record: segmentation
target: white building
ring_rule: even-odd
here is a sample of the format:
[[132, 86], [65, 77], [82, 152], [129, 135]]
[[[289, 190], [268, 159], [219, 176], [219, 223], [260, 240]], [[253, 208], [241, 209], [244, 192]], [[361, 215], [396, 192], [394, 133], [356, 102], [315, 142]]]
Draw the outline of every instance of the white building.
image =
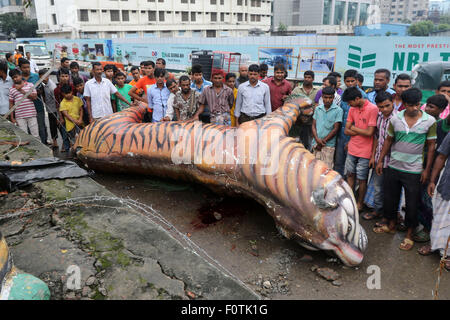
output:
[[18, 15], [22, 15], [30, 19], [36, 19], [36, 11], [34, 6], [28, 7], [30, 8], [25, 8], [23, 4], [23, 0], [0, 0], [0, 15], [2, 14], [9, 13], [13, 13]]
[[353, 27], [366, 24], [368, 22], [370, 14], [369, 10], [372, 0], [274, 0], [274, 7], [273, 30], [277, 31], [280, 23], [286, 25], [288, 32], [327, 34], [348, 34], [353, 33]]
[[427, 20], [428, 14], [429, 0], [376, 0], [376, 4], [380, 6], [381, 12], [382, 13], [381, 18], [381, 23], [402, 23], [408, 20], [413, 23], [419, 21]]
[[267, 33], [270, 29], [272, 14], [272, 0], [35, 0], [39, 29], [37, 33], [46, 37], [57, 38], [102, 38], [163, 37], [212, 37], [245, 36], [249, 35], [249, 30], [255, 29]]

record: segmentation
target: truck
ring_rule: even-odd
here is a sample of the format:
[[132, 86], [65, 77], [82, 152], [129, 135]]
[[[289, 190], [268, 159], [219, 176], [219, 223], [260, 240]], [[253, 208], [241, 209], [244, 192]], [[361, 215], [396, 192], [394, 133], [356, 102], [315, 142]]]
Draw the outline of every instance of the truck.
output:
[[202, 66], [203, 72], [203, 76], [207, 81], [211, 80], [211, 74], [217, 71], [221, 72], [224, 77], [227, 73], [231, 72], [238, 73], [241, 60], [241, 54], [236, 52], [217, 51], [207, 50], [201, 50], [197, 51], [192, 51], [191, 55], [192, 65], [199, 64]]
[[16, 43], [16, 47], [23, 56], [26, 57], [26, 52], [30, 52], [31, 56], [31, 59], [35, 60], [36, 63], [39, 69], [49, 69], [52, 65], [52, 59], [50, 54], [47, 50], [46, 46], [42, 43], [28, 43]]

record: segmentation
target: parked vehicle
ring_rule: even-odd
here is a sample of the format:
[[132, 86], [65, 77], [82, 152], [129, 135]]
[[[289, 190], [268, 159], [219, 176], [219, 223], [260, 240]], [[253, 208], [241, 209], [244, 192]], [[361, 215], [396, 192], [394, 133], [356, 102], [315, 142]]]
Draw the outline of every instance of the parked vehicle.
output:
[[32, 60], [34, 59], [39, 69], [50, 68], [52, 64], [51, 56], [47, 50], [46, 46], [44, 44], [36, 43], [20, 43], [16, 44], [16, 49], [18, 49], [25, 58], [26, 52], [30, 52]]

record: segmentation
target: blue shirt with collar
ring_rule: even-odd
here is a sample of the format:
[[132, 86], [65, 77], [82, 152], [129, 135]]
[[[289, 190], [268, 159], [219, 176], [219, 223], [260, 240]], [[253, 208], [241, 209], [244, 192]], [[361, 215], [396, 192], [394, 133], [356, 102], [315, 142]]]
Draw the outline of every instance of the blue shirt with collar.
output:
[[[375, 99], [377, 95], [377, 91], [374, 90], [367, 94], [367, 98], [371, 103], [376, 104], [375, 101]], [[393, 89], [389, 88], [388, 87], [385, 91], [393, 95], [396, 93]]]
[[193, 89], [200, 93], [202, 93], [205, 87], [212, 85], [212, 82], [208, 81], [203, 78], [203, 82], [200, 88], [198, 87], [197, 86], [195, 82], [192, 82], [191, 85], [191, 89]]
[[148, 107], [154, 110], [153, 111], [152, 122], [159, 122], [164, 118], [167, 111], [167, 105], [168, 99], [170, 95], [170, 91], [164, 83], [164, 87], [162, 89], [158, 88], [157, 84], [153, 84], [147, 91], [148, 103]]

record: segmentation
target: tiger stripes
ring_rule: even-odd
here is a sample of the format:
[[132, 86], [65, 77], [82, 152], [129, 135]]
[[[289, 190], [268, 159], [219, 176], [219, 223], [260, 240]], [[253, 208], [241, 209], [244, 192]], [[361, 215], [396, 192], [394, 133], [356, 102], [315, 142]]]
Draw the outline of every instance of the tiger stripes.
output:
[[[204, 124], [198, 121], [143, 123], [145, 108], [133, 107], [94, 122], [81, 131], [74, 147], [80, 160], [90, 168], [103, 171], [148, 174], [203, 183], [215, 190], [223, 190], [232, 194], [242, 194], [252, 198], [264, 205], [284, 234], [289, 237], [296, 236], [315, 247], [320, 248], [323, 241], [329, 237], [329, 232], [321, 226], [327, 218], [327, 211], [319, 209], [312, 193], [317, 190], [328, 190], [333, 186], [340, 190], [345, 188], [341, 186], [340, 175], [326, 166], [324, 162], [318, 160], [296, 140], [288, 136], [290, 130], [300, 113], [300, 109], [311, 105], [308, 99], [300, 98], [286, 104], [272, 113], [262, 118], [245, 123], [237, 128], [212, 124]], [[353, 195], [348, 195], [348, 190], [340, 191], [340, 197], [350, 198], [351, 204], [348, 210], [357, 212]], [[355, 243], [359, 239], [350, 239]], [[317, 228], [323, 229], [318, 233]]]

